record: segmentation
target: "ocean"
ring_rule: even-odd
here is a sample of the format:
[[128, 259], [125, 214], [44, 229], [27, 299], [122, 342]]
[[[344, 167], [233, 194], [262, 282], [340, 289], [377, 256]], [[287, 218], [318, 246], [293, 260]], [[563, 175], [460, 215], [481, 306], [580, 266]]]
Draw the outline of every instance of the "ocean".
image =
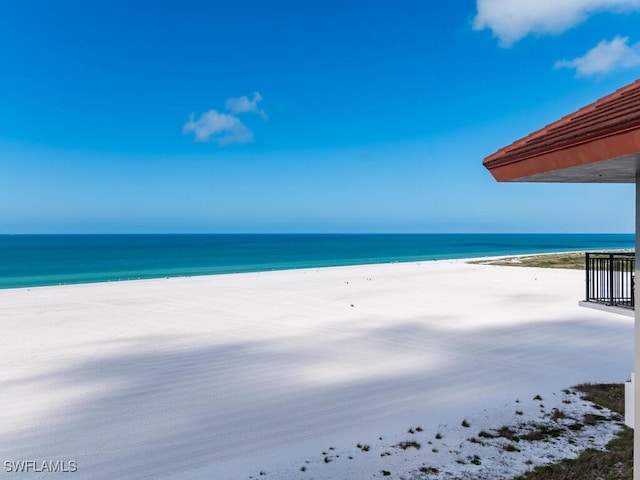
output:
[[568, 251], [623, 249], [634, 248], [634, 234], [307, 234], [269, 234], [259, 235], [237, 234], [209, 235], [0, 235], [0, 288], [9, 288], [200, 275], [381, 263]]

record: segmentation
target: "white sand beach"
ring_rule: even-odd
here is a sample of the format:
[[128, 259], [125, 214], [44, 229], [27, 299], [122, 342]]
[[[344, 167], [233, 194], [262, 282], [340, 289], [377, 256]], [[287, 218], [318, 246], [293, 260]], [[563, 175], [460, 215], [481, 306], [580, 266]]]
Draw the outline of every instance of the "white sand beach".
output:
[[[563, 401], [561, 390], [581, 382], [621, 382], [627, 380], [633, 364], [633, 319], [577, 306], [584, 295], [584, 272], [578, 271], [475, 265], [459, 261], [433, 261], [33, 288], [0, 290], [0, 452], [4, 476], [8, 462], [27, 460], [76, 462], [77, 470], [71, 478], [116, 479], [378, 478], [383, 470], [391, 471], [387, 478], [411, 478], [408, 472], [422, 464], [443, 465], [461, 455], [455, 446], [482, 428], [498, 427], [519, 407], [527, 415], [536, 415], [541, 408], [532, 398], [539, 394], [547, 410]], [[409, 435], [420, 438], [422, 450], [389, 448]], [[7, 474], [7, 478], [60, 478], [60, 473], [35, 472]], [[433, 452], [439, 432], [449, 443]], [[460, 426], [464, 418], [472, 423], [468, 432]], [[407, 428], [420, 426], [421, 432], [407, 435]], [[371, 445], [371, 451], [364, 453], [356, 445]]]

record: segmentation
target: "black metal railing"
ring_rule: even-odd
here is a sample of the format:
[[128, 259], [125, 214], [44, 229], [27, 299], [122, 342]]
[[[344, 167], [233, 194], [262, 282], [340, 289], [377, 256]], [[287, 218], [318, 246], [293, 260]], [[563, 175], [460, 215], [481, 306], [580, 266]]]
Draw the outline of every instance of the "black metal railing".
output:
[[635, 262], [635, 252], [615, 253], [588, 252], [586, 256], [586, 301], [625, 308], [634, 309], [635, 303], [634, 284]]

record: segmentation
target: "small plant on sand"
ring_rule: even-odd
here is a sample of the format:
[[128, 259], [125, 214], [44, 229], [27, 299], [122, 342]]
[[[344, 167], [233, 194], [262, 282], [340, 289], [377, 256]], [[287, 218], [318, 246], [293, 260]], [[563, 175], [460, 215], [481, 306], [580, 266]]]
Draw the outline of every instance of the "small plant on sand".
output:
[[516, 446], [512, 444], [508, 444], [504, 446], [503, 449], [508, 452], [520, 452], [521, 450], [516, 447]]
[[407, 450], [409, 448], [421, 449], [421, 445], [418, 442], [411, 440], [408, 441], [405, 441], [401, 442], [397, 445], [395, 446], [403, 450]]
[[473, 458], [470, 459], [470, 463], [476, 465], [481, 465], [481, 461], [479, 456], [478, 455], [474, 455]]
[[508, 440], [519, 441], [519, 437], [517, 436], [515, 431], [511, 430], [512, 429], [507, 426], [502, 426], [497, 432], [498, 436], [501, 437], [508, 439]]
[[607, 417], [600, 415], [596, 415], [588, 413], [584, 415], [583, 420], [585, 425], [587, 425], [591, 426], [595, 425], [600, 421], [607, 421], [608, 419]]
[[545, 425], [534, 424], [529, 432], [519, 437], [523, 440], [530, 441], [545, 441], [549, 438], [557, 438], [565, 431], [561, 428], [551, 428]]
[[461, 424], [463, 426], [461, 427], [469, 428], [470, 426], [470, 425], [466, 419], [464, 419]]
[[430, 474], [435, 474], [439, 473], [439, 470], [437, 468], [429, 466], [430, 467], [424, 466], [423, 466], [418, 469], [421, 473]]
[[552, 411], [551, 416], [551, 420], [556, 421], [557, 421], [566, 417], [563, 411], [556, 408], [555, 407]]

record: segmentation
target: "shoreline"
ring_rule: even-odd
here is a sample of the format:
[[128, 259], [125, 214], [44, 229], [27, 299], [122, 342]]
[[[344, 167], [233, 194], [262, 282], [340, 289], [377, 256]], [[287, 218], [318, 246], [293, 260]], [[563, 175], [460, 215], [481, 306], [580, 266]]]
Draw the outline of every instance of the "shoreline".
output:
[[0, 236], [0, 289], [90, 283], [171, 277], [210, 275], [308, 268], [377, 264], [393, 262], [415, 262], [561, 252], [580, 250], [599, 250], [634, 246], [633, 234], [389, 234], [367, 235], [350, 234], [340, 235], [246, 235], [116, 235]]
[[[26, 289], [58, 287], [84, 285], [107, 284], [144, 281], [167, 280], [185, 278], [215, 277], [219, 276], [255, 274], [261, 273], [297, 271], [324, 269], [358, 267], [372, 267], [380, 265], [407, 264], [415, 264], [437, 262], [456, 262], [479, 263], [485, 261], [489, 262], [497, 260], [505, 259], [566, 254], [583, 254], [587, 252], [594, 252], [600, 250], [569, 250], [549, 252], [518, 254], [492, 255], [476, 257], [437, 258], [433, 259], [388, 261], [373, 263], [361, 263], [353, 264], [282, 268], [233, 272], [174, 275], [163, 275], [144, 278], [128, 278], [109, 280], [85, 281], [51, 284], [41, 284], [18, 286], [0, 287], [0, 292], [5, 290]], [[607, 252], [624, 252], [633, 251], [633, 249], [606, 249]]]
[[[489, 267], [456, 260], [391, 263], [118, 282], [0, 290], [0, 362], [3, 366], [0, 421], [0, 446], [7, 461], [28, 458], [77, 461], [86, 478], [219, 478], [236, 479], [259, 478], [259, 472], [289, 472], [278, 478], [300, 478], [300, 462], [315, 458], [330, 447], [343, 452], [351, 452], [360, 441], [375, 447], [378, 438], [391, 439], [418, 425], [430, 436], [451, 431], [476, 412], [496, 419], [503, 408], [542, 395], [548, 408], [554, 393], [581, 382], [622, 382], [632, 369], [633, 323], [628, 319], [576, 306], [584, 288], [582, 271]], [[323, 470], [331, 479], [346, 464], [335, 460]]]

